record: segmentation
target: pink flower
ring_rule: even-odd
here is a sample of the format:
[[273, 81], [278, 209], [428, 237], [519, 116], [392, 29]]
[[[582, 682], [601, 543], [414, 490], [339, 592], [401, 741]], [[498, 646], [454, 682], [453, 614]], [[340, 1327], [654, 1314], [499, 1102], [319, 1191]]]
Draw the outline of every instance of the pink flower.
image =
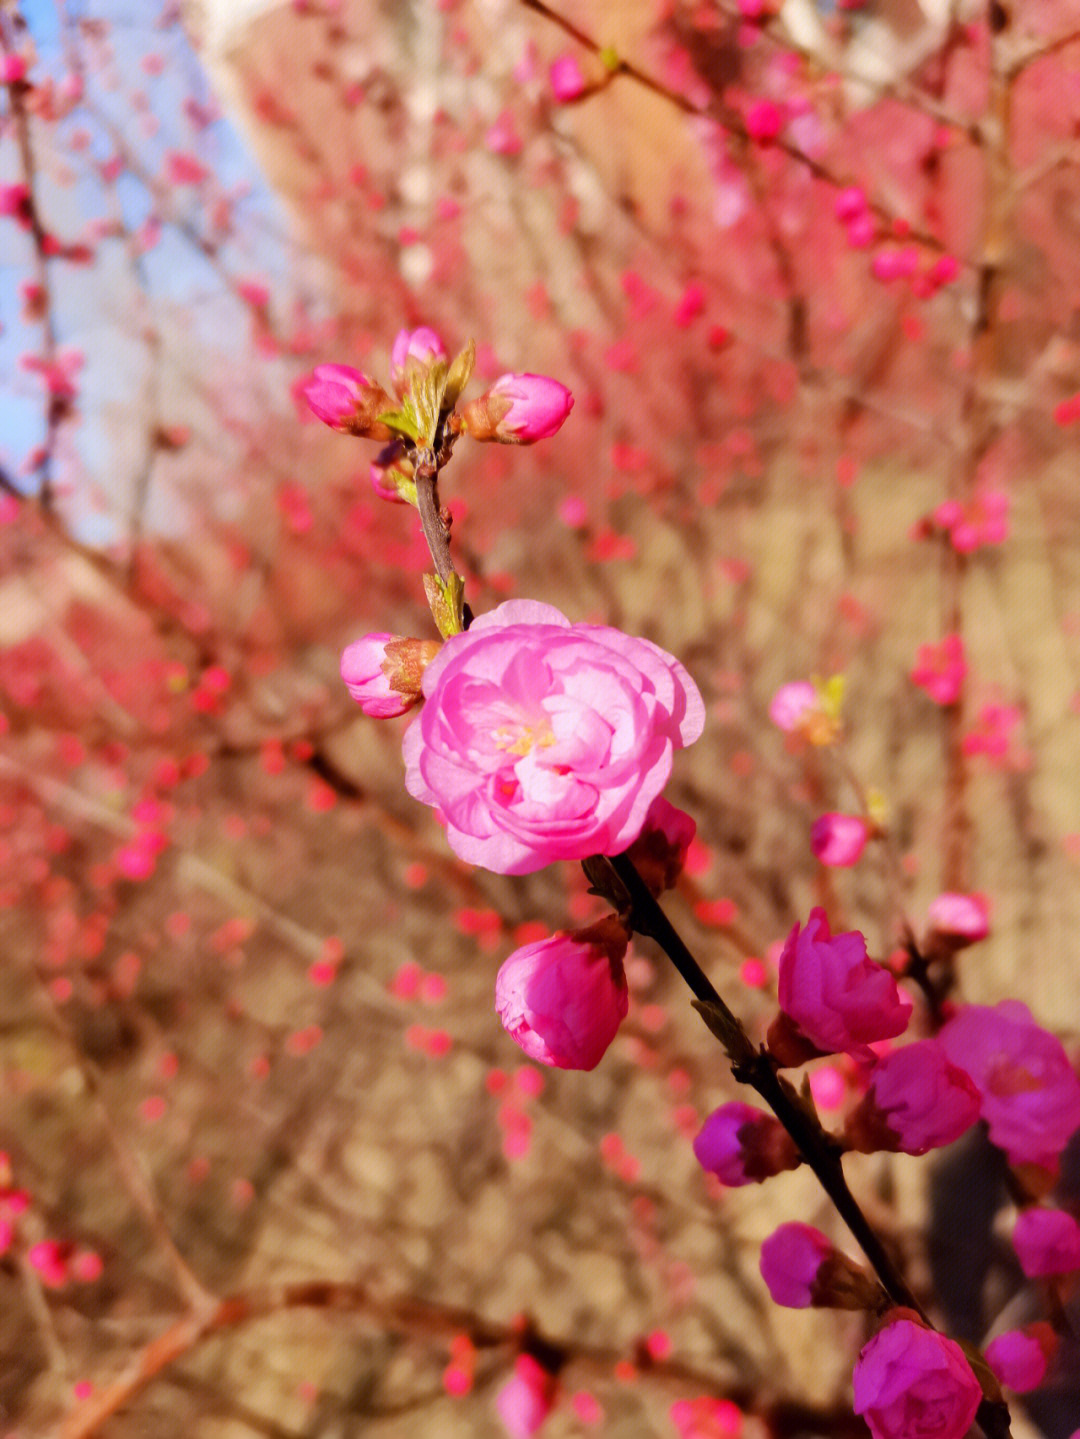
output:
[[1009, 523], [1008, 517], [1010, 504], [1008, 494], [982, 486], [977, 490], [969, 504], [963, 505], [956, 501], [946, 501], [935, 510], [934, 519], [939, 526], [947, 531], [954, 548], [961, 553], [970, 553], [981, 547], [1001, 543], [1008, 537]]
[[325, 364], [316, 367], [301, 385], [301, 392], [313, 413], [327, 425], [340, 431], [386, 440], [391, 439], [391, 430], [377, 422], [378, 415], [391, 407], [390, 397], [377, 385], [359, 371], [351, 367], [337, 364]]
[[530, 1355], [522, 1354], [516, 1359], [513, 1376], [496, 1396], [495, 1407], [504, 1426], [511, 1439], [529, 1439], [537, 1433], [554, 1406], [557, 1383], [556, 1378]]
[[549, 377], [530, 374], [507, 373], [497, 379], [484, 395], [465, 406], [462, 413], [463, 428], [474, 438], [481, 440], [496, 440], [506, 443], [527, 444], [554, 435], [565, 421], [574, 403], [572, 393], [559, 382]]
[[921, 942], [921, 949], [926, 959], [948, 958], [962, 949], [985, 938], [989, 932], [989, 916], [986, 898], [981, 894], [963, 894], [947, 892], [936, 897], [928, 907], [926, 931]]
[[495, 1006], [504, 1028], [529, 1057], [541, 1063], [565, 1069], [590, 1070], [597, 1067], [628, 1011], [628, 991], [622, 962], [627, 946], [627, 933], [613, 916], [571, 934], [559, 934], [518, 949], [503, 963], [496, 978]]
[[661, 795], [654, 800], [646, 816], [641, 833], [628, 852], [630, 858], [655, 896], [674, 886], [685, 865], [688, 850], [696, 835], [697, 826], [693, 818], [673, 805]]
[[905, 1318], [885, 1326], [861, 1351], [853, 1372], [854, 1410], [866, 1420], [874, 1439], [964, 1439], [982, 1398], [981, 1389], [958, 1343]]
[[341, 675], [351, 695], [361, 706], [365, 714], [379, 718], [394, 717], [405, 713], [417, 703], [421, 694], [420, 682], [423, 669], [439, 651], [440, 643], [374, 632], [365, 636], [346, 647], [341, 657]]
[[556, 608], [533, 601], [516, 599], [478, 617], [468, 631], [451, 636], [423, 674], [426, 704], [405, 735], [406, 787], [415, 798], [440, 809], [450, 846], [459, 857], [499, 873], [524, 875], [557, 860], [621, 853], [640, 835], [651, 804], [670, 778], [673, 751], [692, 743], [703, 730], [705, 705], [682, 664], [649, 641], [630, 637], [613, 628], [570, 623]]
[[1056, 1172], [1061, 1151], [1080, 1124], [1080, 1083], [1058, 1039], [1036, 1025], [1026, 1005], [1016, 1000], [1005, 1000], [995, 1007], [967, 1005], [944, 1027], [939, 1037], [949, 1059], [969, 1074], [980, 1093], [982, 1118], [988, 1123], [990, 1140], [1005, 1151], [1011, 1164], [1031, 1163]]
[[1073, 1216], [1062, 1210], [1033, 1207], [1020, 1212], [1013, 1233], [1012, 1242], [1025, 1274], [1030, 1278], [1051, 1275], [1071, 1273], [1080, 1269], [1080, 1224]]
[[912, 1002], [900, 993], [892, 973], [868, 959], [864, 937], [857, 931], [831, 936], [824, 909], [814, 908], [804, 929], [796, 924], [785, 943], [779, 961], [778, 995], [782, 1014], [769, 1030], [769, 1046], [782, 1063], [801, 1062], [796, 1056], [801, 1041], [804, 1059], [816, 1053], [846, 1052], [868, 1058], [870, 1043], [900, 1035], [908, 1025]]
[[776, 1118], [764, 1111], [739, 1101], [732, 1101], [717, 1108], [706, 1120], [693, 1145], [695, 1155], [702, 1168], [718, 1177], [724, 1185], [735, 1187], [761, 1182], [777, 1173], [796, 1168], [801, 1160], [794, 1142]]
[[751, 103], [747, 108], [745, 115], [746, 128], [750, 138], [761, 144], [769, 144], [777, 138], [783, 129], [785, 118], [783, 109], [770, 99], [759, 99]]
[[485, 134], [485, 144], [493, 153], [508, 156], [516, 155], [521, 152], [523, 142], [517, 129], [513, 113], [507, 109], [503, 109]]
[[1039, 1387], [1045, 1377], [1049, 1362], [1056, 1352], [1059, 1341], [1053, 1330], [1046, 1323], [1036, 1322], [1022, 1330], [1010, 1331], [1000, 1334], [985, 1347], [985, 1356], [988, 1364], [1000, 1383], [1019, 1393], [1027, 1393]]
[[789, 1222], [781, 1225], [763, 1242], [760, 1257], [760, 1270], [774, 1302], [785, 1307], [799, 1308], [810, 1307], [813, 1303], [813, 1286], [823, 1262], [835, 1250], [830, 1240], [817, 1229], [805, 1223]]
[[552, 91], [557, 101], [566, 103], [575, 99], [582, 95], [587, 87], [585, 78], [576, 56], [570, 52], [557, 57], [551, 64], [549, 74]]
[[391, 381], [399, 398], [408, 391], [411, 381], [410, 371], [415, 367], [425, 367], [433, 361], [447, 359], [447, 353], [438, 334], [429, 327], [422, 326], [413, 330], [403, 329], [396, 336], [391, 349], [390, 364]]
[[835, 813], [825, 813], [815, 822], [811, 831], [811, 849], [817, 859], [823, 864], [834, 867], [846, 867], [854, 865], [861, 856], [869, 835], [869, 830], [865, 821], [857, 816]]
[[938, 645], [930, 644], [919, 645], [916, 663], [911, 673], [912, 682], [925, 689], [930, 698], [940, 705], [952, 705], [959, 699], [967, 669], [965, 653], [962, 637], [958, 634], [947, 634]]
[[965, 1072], [949, 1062], [941, 1046], [931, 1038], [897, 1048], [876, 1063], [866, 1095], [846, 1122], [845, 1136], [854, 1149], [867, 1153], [883, 1150], [918, 1155], [953, 1142], [979, 1118], [980, 1100], [976, 1086]]
[[800, 729], [807, 718], [817, 711], [819, 704], [819, 697], [813, 685], [807, 681], [793, 681], [782, 686], [773, 697], [769, 707], [770, 718], [782, 731], [791, 732]]
[[371, 464], [369, 475], [374, 490], [379, 497], [393, 502], [417, 504], [413, 465], [405, 450], [405, 444], [400, 440], [395, 440], [381, 450]]

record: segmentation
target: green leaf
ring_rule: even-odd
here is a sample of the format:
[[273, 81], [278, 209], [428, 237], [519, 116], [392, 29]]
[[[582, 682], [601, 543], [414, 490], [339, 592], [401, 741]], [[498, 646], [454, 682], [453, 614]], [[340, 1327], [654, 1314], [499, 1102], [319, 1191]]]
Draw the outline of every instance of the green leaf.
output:
[[425, 573], [423, 577], [425, 592], [432, 615], [440, 634], [445, 639], [464, 630], [464, 585], [460, 575], [453, 573], [445, 583], [435, 574]]

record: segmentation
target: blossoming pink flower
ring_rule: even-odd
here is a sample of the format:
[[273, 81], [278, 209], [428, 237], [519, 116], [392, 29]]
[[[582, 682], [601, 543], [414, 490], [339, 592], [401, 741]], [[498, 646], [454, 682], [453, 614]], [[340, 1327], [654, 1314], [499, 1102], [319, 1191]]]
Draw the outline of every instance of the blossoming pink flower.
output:
[[852, 1309], [876, 1308], [882, 1296], [881, 1287], [864, 1268], [837, 1250], [825, 1235], [809, 1224], [789, 1222], [780, 1225], [763, 1243], [760, 1256], [760, 1271], [774, 1301], [788, 1308], [821, 1307]]
[[1056, 1172], [1061, 1152], [1080, 1124], [1080, 1083], [1059, 1040], [1037, 1025], [1022, 1002], [1008, 999], [995, 1007], [967, 1005], [944, 1027], [939, 1037], [949, 1059], [969, 1074], [980, 1093], [982, 1118], [988, 1123], [990, 1140], [1005, 1151], [1011, 1164], [1031, 1163]]
[[461, 418], [463, 427], [472, 437], [481, 440], [496, 440], [506, 443], [527, 444], [554, 435], [565, 421], [574, 403], [572, 393], [561, 383], [549, 377], [525, 373], [508, 373], [498, 378], [485, 394], [464, 407]]
[[1018, 1218], [1013, 1232], [1012, 1241], [1022, 1268], [1028, 1277], [1036, 1277], [1069, 1273], [1080, 1270], [1080, 1223], [1066, 1211], [1037, 1207], [1033, 1207], [1023, 1210]]
[[945, 1336], [904, 1318], [885, 1326], [861, 1351], [853, 1372], [854, 1410], [867, 1421], [874, 1439], [964, 1439], [982, 1398], [981, 1389], [959, 1345]]
[[529, 1439], [537, 1433], [554, 1406], [557, 1383], [556, 1378], [530, 1355], [522, 1354], [516, 1359], [513, 1376], [496, 1396], [495, 1407], [504, 1426], [511, 1439]]
[[822, 864], [835, 867], [846, 867], [854, 865], [861, 856], [869, 835], [869, 830], [865, 821], [858, 816], [836, 813], [825, 813], [816, 820], [811, 831], [811, 849], [815, 856]]
[[496, 978], [495, 1005], [504, 1028], [529, 1057], [541, 1063], [567, 1069], [592, 1070], [608, 1048], [628, 1010], [628, 992], [622, 960], [627, 948], [627, 933], [613, 916], [571, 934], [559, 934], [518, 949], [503, 963]]
[[384, 633], [373, 633], [365, 636], [346, 647], [341, 657], [341, 675], [350, 693], [367, 715], [379, 718], [394, 717], [405, 713], [417, 703], [421, 695], [420, 682], [423, 669], [440, 650], [438, 641], [425, 641]]
[[391, 430], [377, 422], [377, 415], [391, 407], [390, 397], [377, 385], [359, 371], [351, 367], [337, 364], [325, 364], [316, 367], [301, 385], [301, 392], [313, 413], [327, 425], [340, 431], [386, 440], [391, 439]]
[[915, 665], [911, 673], [912, 682], [925, 689], [930, 698], [940, 705], [952, 705], [958, 700], [967, 671], [967, 665], [962, 637], [958, 634], [948, 634], [937, 644], [924, 644], [919, 646]]
[[419, 366], [425, 366], [434, 360], [446, 360], [447, 354], [439, 335], [429, 327], [422, 326], [413, 330], [403, 329], [396, 336], [391, 349], [390, 364], [391, 381], [399, 397], [403, 396], [408, 389], [410, 381], [410, 361]]
[[622, 853], [639, 835], [651, 804], [670, 778], [673, 751], [695, 741], [704, 726], [704, 705], [697, 688], [679, 661], [647, 640], [630, 637], [613, 628], [570, 623], [557, 609], [534, 601], [516, 599], [478, 617], [468, 631], [450, 637], [423, 674], [424, 707], [405, 735], [406, 787], [414, 797], [439, 809], [451, 848], [459, 857], [499, 873], [528, 874], [554, 861]]
[[863, 1152], [896, 1151], [917, 1155], [953, 1142], [978, 1120], [981, 1100], [975, 1084], [963, 1070], [950, 1063], [940, 1045], [934, 1039], [921, 1040], [892, 1051], [876, 1063], [866, 1094], [846, 1122], [845, 1136], [852, 1147]]
[[586, 81], [576, 56], [571, 53], [564, 53], [551, 63], [549, 75], [552, 91], [557, 101], [566, 103], [579, 97], [586, 90]]
[[782, 1171], [797, 1168], [801, 1160], [794, 1142], [776, 1118], [770, 1114], [740, 1101], [733, 1101], [720, 1106], [708, 1117], [693, 1144], [695, 1156], [706, 1171], [717, 1176], [723, 1184], [734, 1187], [757, 1183]]
[[1021, 1330], [1009, 1331], [999, 1335], [986, 1346], [985, 1353], [986, 1360], [999, 1382], [1019, 1393], [1027, 1393], [1039, 1387], [1044, 1380], [1048, 1366], [1058, 1347], [1058, 1337], [1047, 1323], [1037, 1322]]
[[797, 923], [789, 935], [780, 956], [778, 993], [781, 1015], [770, 1028], [768, 1042], [773, 1053], [785, 1063], [798, 1062], [798, 1045], [803, 1044], [803, 1060], [816, 1053], [846, 1052], [868, 1058], [870, 1043], [900, 1035], [908, 1025], [912, 1002], [900, 993], [892, 973], [868, 959], [864, 937], [857, 931], [831, 936], [824, 909], [814, 908], [804, 928]]

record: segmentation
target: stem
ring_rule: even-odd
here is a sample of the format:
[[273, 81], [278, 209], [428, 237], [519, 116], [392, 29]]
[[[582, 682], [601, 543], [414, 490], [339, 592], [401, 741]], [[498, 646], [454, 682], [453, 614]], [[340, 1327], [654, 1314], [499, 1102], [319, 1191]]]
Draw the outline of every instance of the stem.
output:
[[437, 490], [438, 468], [436, 460], [431, 454], [420, 451], [416, 456], [415, 475], [418, 509], [426, 541], [439, 577], [445, 584], [455, 573], [449, 550], [449, 530], [441, 516]]

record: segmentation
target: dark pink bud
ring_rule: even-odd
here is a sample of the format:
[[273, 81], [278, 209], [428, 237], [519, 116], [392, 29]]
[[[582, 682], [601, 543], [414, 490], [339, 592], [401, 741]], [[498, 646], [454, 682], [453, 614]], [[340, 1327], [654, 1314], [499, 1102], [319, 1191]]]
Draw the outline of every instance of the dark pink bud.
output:
[[777, 138], [783, 129], [785, 118], [783, 109], [773, 101], [766, 99], [759, 99], [750, 104], [745, 113], [745, 120], [747, 132], [752, 139], [762, 144], [769, 144]]
[[1070, 1214], [1061, 1210], [1033, 1207], [1020, 1212], [1013, 1233], [1012, 1242], [1025, 1274], [1032, 1278], [1080, 1271], [1080, 1223]]
[[982, 1399], [982, 1390], [960, 1346], [945, 1336], [908, 1319], [899, 1319], [885, 1326], [861, 1351], [853, 1372], [854, 1410], [866, 1420], [874, 1439], [964, 1439]]
[[508, 956], [496, 977], [495, 1006], [504, 1028], [529, 1057], [541, 1063], [567, 1069], [591, 1070], [600, 1062], [628, 1011], [628, 991], [622, 962], [629, 940], [624, 926], [612, 915], [589, 927], [524, 946]]
[[554, 1406], [557, 1392], [557, 1379], [530, 1354], [521, 1354], [516, 1361], [513, 1376], [496, 1396], [495, 1407], [506, 1431], [512, 1439], [531, 1439], [539, 1430]]
[[847, 1052], [859, 1057], [870, 1057], [869, 1044], [902, 1034], [910, 1019], [911, 1001], [901, 994], [891, 972], [868, 959], [864, 937], [858, 931], [831, 936], [824, 910], [814, 908], [804, 928], [797, 924], [789, 935], [780, 957], [778, 995], [782, 1014], [770, 1029], [767, 1043], [782, 1064], [800, 1063], [815, 1053]]
[[932, 1038], [915, 1042], [890, 1053], [876, 1063], [866, 1095], [845, 1122], [845, 1138], [852, 1149], [862, 1152], [890, 1151], [919, 1155], [953, 1142], [977, 1121], [980, 1111], [980, 1098], [975, 1084], [964, 1071], [950, 1063], [940, 1045]]
[[652, 802], [640, 835], [626, 852], [654, 896], [674, 886], [685, 865], [688, 850], [696, 834], [696, 823], [690, 816], [673, 805], [661, 795]]
[[869, 835], [869, 828], [865, 821], [858, 816], [836, 813], [826, 813], [818, 818], [811, 829], [811, 849], [817, 859], [823, 864], [833, 867], [848, 867], [854, 865], [861, 856]]
[[988, 1364], [1000, 1383], [1018, 1393], [1026, 1393], [1038, 1388], [1043, 1382], [1049, 1365], [1058, 1350], [1060, 1340], [1048, 1323], [1038, 1321], [1021, 1329], [1000, 1334], [986, 1346], [985, 1355]]
[[359, 371], [351, 367], [337, 364], [324, 364], [316, 367], [302, 384], [301, 391], [311, 411], [327, 425], [342, 432], [383, 440], [392, 439], [392, 431], [378, 420], [378, 416], [392, 407], [390, 397], [377, 385]]
[[559, 382], [546, 376], [508, 373], [500, 377], [484, 395], [466, 405], [462, 413], [462, 428], [475, 439], [525, 444], [555, 435], [565, 421], [574, 403], [572, 393]]
[[367, 715], [380, 718], [395, 717], [408, 711], [420, 700], [423, 670], [441, 647], [438, 641], [427, 641], [383, 633], [372, 633], [349, 645], [342, 654], [341, 675], [350, 693]]
[[946, 892], [936, 897], [930, 904], [927, 914], [927, 930], [921, 946], [924, 956], [928, 958], [945, 957], [986, 938], [989, 933], [989, 917], [986, 899], [980, 894], [963, 894]]
[[796, 1308], [817, 1307], [852, 1309], [878, 1309], [884, 1296], [881, 1287], [867, 1271], [836, 1249], [825, 1235], [812, 1226], [797, 1221], [781, 1224], [763, 1243], [760, 1258], [760, 1271], [774, 1301], [779, 1305]]
[[780, 1123], [770, 1114], [739, 1101], [732, 1101], [721, 1106], [708, 1117], [693, 1144], [695, 1156], [706, 1171], [715, 1175], [726, 1185], [733, 1187], [760, 1182], [778, 1173], [798, 1167], [801, 1160], [794, 1142]]

